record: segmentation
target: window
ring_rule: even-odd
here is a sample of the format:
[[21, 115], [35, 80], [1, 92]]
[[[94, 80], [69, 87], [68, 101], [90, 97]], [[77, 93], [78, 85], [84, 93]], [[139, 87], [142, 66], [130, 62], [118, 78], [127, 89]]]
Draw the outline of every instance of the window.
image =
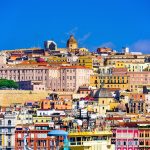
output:
[[11, 120], [8, 120], [8, 125], [11, 125]]
[[40, 140], [38, 140], [37, 145], [40, 146]]
[[11, 133], [11, 128], [8, 128], [8, 132]]
[[11, 146], [11, 142], [9, 140], [8, 145], [9, 148]]
[[120, 141], [116, 142], [119, 144], [117, 145], [121, 145], [121, 142]]
[[10, 134], [8, 137], [8, 140], [12, 139], [11, 138]]
[[132, 141], [129, 141], [129, 145], [132, 145]]
[[135, 141], [135, 145], [138, 145], [138, 141]]

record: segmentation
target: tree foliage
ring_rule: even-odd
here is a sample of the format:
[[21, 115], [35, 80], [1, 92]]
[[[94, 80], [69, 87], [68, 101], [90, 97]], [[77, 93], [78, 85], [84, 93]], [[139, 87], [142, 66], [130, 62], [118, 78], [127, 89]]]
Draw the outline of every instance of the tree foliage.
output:
[[18, 85], [15, 81], [11, 80], [4, 79], [0, 79], [0, 89], [5, 88], [12, 88], [17, 89], [18, 87]]

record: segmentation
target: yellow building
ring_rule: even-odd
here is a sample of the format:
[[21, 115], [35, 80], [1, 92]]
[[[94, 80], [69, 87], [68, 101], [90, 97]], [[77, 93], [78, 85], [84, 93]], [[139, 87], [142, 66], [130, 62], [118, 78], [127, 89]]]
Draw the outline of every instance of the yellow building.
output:
[[128, 78], [128, 76], [126, 75], [123, 76], [119, 75], [110, 75], [106, 76], [101, 76], [100, 79], [100, 83], [104, 83], [104, 87], [107, 88], [118, 88], [122, 90], [126, 90], [129, 89]]
[[78, 60], [78, 65], [87, 67], [92, 69], [93, 67], [93, 58], [90, 56], [80, 56]]
[[110, 110], [110, 103], [116, 102], [115, 101], [111, 93], [108, 89], [104, 88], [100, 88], [97, 90], [93, 90], [93, 93], [91, 94], [92, 98], [93, 96], [94, 98], [98, 103], [97, 112], [102, 115], [105, 115], [107, 110]]
[[87, 67], [93, 69], [94, 72], [97, 72], [99, 68], [102, 63], [102, 58], [98, 56], [79, 56], [78, 61], [78, 65]]
[[79, 51], [84, 53], [88, 53], [89, 52], [87, 48], [79, 48]]
[[100, 76], [99, 75], [95, 73], [96, 74], [91, 75], [90, 78], [90, 86], [95, 87], [100, 87], [101, 84], [99, 78]]
[[118, 107], [119, 103], [120, 102], [112, 102], [108, 105], [110, 105], [110, 110], [113, 110]]
[[90, 131], [80, 132], [74, 131], [69, 133], [68, 135], [70, 143], [70, 149], [73, 150], [109, 150], [107, 149], [111, 150], [115, 150], [115, 147], [112, 143], [111, 145], [111, 140], [112, 132], [108, 130], [103, 130], [105, 131]]
[[47, 116], [33, 116], [33, 123], [46, 123], [51, 122], [51, 117]]
[[125, 68], [125, 63], [121, 61], [117, 61], [119, 62], [115, 62], [115, 68]]
[[51, 56], [48, 58], [48, 62], [51, 63], [62, 63], [66, 62], [67, 64], [67, 57], [61, 57], [55, 56]]
[[90, 86], [96, 87], [100, 87], [101, 84], [103, 84], [103, 87], [106, 88], [120, 88], [121, 90], [125, 90], [129, 89], [128, 78], [128, 76], [126, 75], [104, 75], [94, 74], [90, 76]]

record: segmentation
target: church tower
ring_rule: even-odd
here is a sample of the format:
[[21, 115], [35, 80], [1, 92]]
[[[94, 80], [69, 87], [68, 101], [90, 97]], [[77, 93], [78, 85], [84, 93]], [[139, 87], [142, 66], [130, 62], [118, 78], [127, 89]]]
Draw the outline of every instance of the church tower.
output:
[[78, 44], [76, 40], [73, 35], [71, 35], [67, 42], [67, 48], [72, 49], [77, 49], [78, 48]]

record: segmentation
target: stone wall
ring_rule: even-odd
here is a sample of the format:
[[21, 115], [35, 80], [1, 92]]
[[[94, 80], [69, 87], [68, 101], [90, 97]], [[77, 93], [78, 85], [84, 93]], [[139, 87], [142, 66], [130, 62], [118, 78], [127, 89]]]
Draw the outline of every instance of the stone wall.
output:
[[44, 99], [49, 95], [47, 94], [51, 92], [49, 91], [34, 91], [18, 90], [0, 90], [0, 106], [8, 106], [13, 103], [20, 103], [24, 104], [27, 101], [37, 101], [41, 99]]

